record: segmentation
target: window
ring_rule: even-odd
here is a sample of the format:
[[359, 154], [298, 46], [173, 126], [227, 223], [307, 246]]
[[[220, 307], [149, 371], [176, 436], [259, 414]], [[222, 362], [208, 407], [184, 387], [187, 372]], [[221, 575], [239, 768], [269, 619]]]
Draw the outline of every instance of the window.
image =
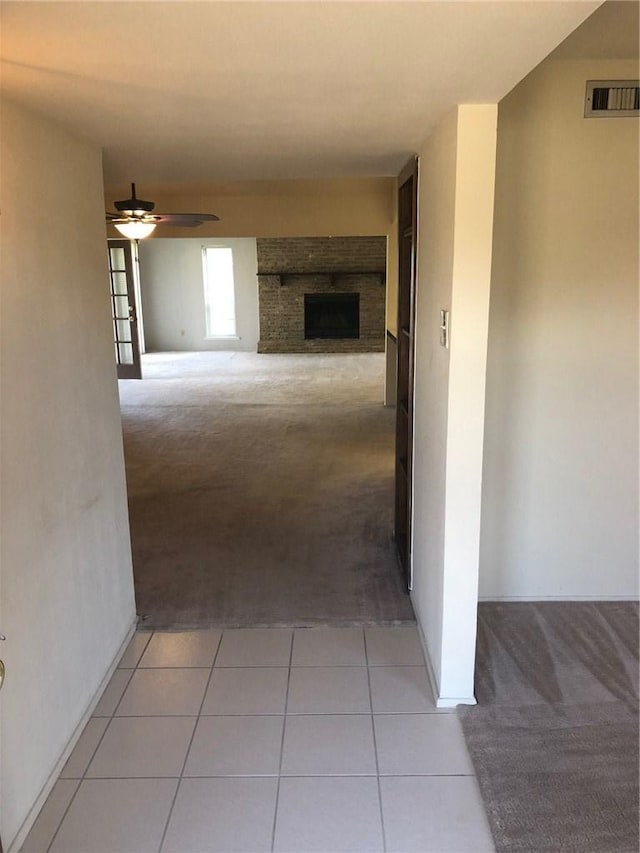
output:
[[203, 265], [206, 337], [236, 337], [235, 299], [232, 248], [223, 248], [203, 248]]

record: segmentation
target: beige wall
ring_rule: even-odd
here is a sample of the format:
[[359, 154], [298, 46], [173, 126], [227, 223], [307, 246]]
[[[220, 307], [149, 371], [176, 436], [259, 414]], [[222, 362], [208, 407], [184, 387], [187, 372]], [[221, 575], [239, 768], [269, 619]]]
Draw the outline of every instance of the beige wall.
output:
[[[164, 238], [142, 240], [139, 247], [142, 306], [147, 351], [184, 351], [231, 350], [256, 351], [259, 334], [256, 238], [216, 238], [199, 237], [178, 239]], [[235, 286], [237, 340], [206, 338], [202, 248], [224, 246], [232, 248]]]
[[[475, 645], [486, 352], [491, 262], [496, 132], [496, 105], [464, 105], [448, 116], [427, 142], [420, 156], [415, 374], [413, 546], [413, 603], [424, 638], [439, 705], [453, 705], [460, 701], [473, 701], [473, 677]], [[450, 311], [450, 349], [439, 344], [440, 308]]]
[[413, 585], [412, 600], [426, 643], [435, 678], [439, 684], [441, 673], [441, 655], [446, 467], [447, 408], [449, 373], [449, 352], [439, 346], [439, 309], [451, 307], [454, 241], [457, 142], [457, 111], [449, 114], [429, 140], [420, 155], [418, 203], [418, 270], [417, 283], [414, 416], [413, 499], [413, 528], [412, 541]]
[[[395, 182], [393, 178], [244, 182], [196, 186], [186, 185], [182, 190], [159, 186], [136, 186], [139, 197], [152, 198], [158, 211], [183, 211], [216, 213], [221, 222], [204, 224], [198, 228], [198, 236], [229, 237], [304, 236], [369, 236], [390, 234], [394, 220]], [[129, 196], [129, 186], [106, 187], [108, 210], [114, 198]], [[164, 228], [161, 236], [192, 236], [183, 229]]]
[[493, 274], [492, 281], [481, 553], [481, 596], [488, 598], [635, 597], [638, 590], [638, 119], [583, 119], [583, 106], [586, 80], [637, 78], [637, 62], [547, 60], [500, 103]]
[[0, 191], [2, 252], [1, 475], [0, 631], [8, 636], [0, 649], [8, 673], [0, 698], [0, 832], [7, 851], [61, 756], [132, 625], [135, 618], [121, 432], [109, 308], [100, 152], [68, 136], [54, 125], [8, 103], [2, 103], [2, 183]]

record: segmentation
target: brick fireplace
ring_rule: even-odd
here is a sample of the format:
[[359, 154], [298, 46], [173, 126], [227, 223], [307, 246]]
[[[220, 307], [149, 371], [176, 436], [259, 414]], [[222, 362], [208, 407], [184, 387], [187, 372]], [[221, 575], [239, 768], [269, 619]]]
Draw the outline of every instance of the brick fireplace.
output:
[[385, 339], [386, 237], [332, 237], [326, 238], [257, 238], [260, 337], [257, 352], [266, 353], [339, 352], [384, 352]]

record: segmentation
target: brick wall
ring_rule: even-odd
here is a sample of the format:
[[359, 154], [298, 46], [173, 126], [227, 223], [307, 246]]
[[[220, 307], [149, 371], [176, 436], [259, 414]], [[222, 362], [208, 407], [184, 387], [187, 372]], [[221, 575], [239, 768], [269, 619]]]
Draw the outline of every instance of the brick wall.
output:
[[[386, 237], [338, 237], [334, 238], [257, 238], [260, 336], [258, 351], [263, 353], [306, 352], [361, 352], [384, 351], [385, 338], [386, 242]], [[304, 294], [333, 292], [360, 292], [360, 337], [356, 339], [304, 339]]]

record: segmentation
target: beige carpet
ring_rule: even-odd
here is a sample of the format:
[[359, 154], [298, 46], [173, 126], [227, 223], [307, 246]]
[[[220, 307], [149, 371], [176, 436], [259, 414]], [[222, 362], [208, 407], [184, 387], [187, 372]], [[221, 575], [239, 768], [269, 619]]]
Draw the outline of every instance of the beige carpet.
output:
[[638, 603], [629, 602], [570, 602], [566, 603], [482, 603], [479, 608], [476, 672], [477, 707], [459, 707], [465, 737], [472, 757], [498, 853], [570, 853], [637, 853], [638, 849]]
[[160, 628], [219, 626], [293, 625], [411, 622], [415, 619], [397, 567], [392, 536], [394, 411], [383, 407], [384, 355], [258, 355], [250, 353], [148, 354], [143, 361], [143, 381], [120, 381], [120, 388], [137, 606], [142, 624]]

